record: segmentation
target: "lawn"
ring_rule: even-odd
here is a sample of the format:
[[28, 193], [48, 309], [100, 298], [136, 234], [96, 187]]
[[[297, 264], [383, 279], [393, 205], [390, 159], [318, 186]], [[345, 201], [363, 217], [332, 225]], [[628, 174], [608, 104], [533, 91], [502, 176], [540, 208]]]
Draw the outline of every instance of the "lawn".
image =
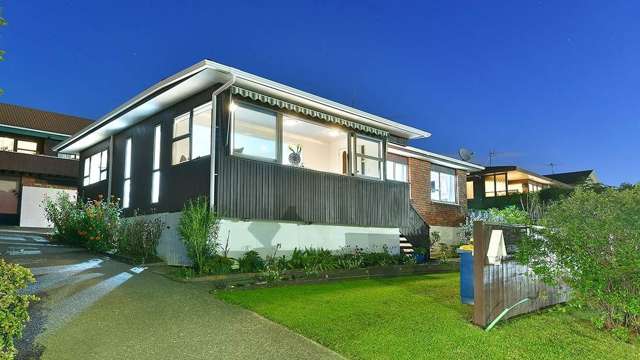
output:
[[488, 333], [470, 324], [472, 306], [459, 304], [458, 273], [399, 278], [356, 280], [297, 286], [287, 286], [252, 290], [219, 292], [216, 296], [227, 302], [243, 306], [286, 326], [350, 358], [365, 359], [633, 359], [640, 359], [640, 347], [622, 342], [603, 332], [593, 329], [585, 314], [564, 306], [506, 321]]

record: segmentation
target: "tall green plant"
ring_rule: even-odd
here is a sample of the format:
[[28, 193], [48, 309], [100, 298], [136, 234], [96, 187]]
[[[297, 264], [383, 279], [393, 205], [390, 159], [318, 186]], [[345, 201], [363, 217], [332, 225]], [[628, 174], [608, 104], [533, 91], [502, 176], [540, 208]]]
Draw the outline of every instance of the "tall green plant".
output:
[[14, 341], [22, 336], [22, 332], [25, 324], [29, 319], [28, 309], [29, 303], [37, 300], [36, 296], [25, 294], [23, 291], [29, 283], [33, 283], [35, 280], [31, 272], [27, 269], [16, 264], [9, 263], [0, 258], [0, 360], [6, 360], [13, 359], [17, 353], [14, 345]]
[[178, 231], [185, 245], [188, 255], [193, 262], [195, 270], [199, 273], [202, 273], [208, 258], [214, 255], [218, 246], [219, 218], [216, 213], [209, 208], [209, 203], [206, 197], [202, 196], [193, 200], [189, 200], [185, 205], [179, 222]]
[[601, 317], [595, 322], [620, 334], [622, 328], [629, 331], [640, 332], [640, 184], [624, 190], [579, 188], [569, 197], [553, 204], [546, 210], [542, 223], [544, 227], [531, 236], [523, 239], [518, 256], [520, 261], [531, 266], [537, 274], [550, 283], [564, 282], [572, 288], [578, 301], [598, 311]]
[[128, 256], [140, 261], [145, 262], [156, 257], [156, 249], [165, 224], [160, 217], [147, 218], [140, 216], [136, 216], [130, 219], [123, 220], [119, 230], [117, 248], [117, 252], [122, 255]]

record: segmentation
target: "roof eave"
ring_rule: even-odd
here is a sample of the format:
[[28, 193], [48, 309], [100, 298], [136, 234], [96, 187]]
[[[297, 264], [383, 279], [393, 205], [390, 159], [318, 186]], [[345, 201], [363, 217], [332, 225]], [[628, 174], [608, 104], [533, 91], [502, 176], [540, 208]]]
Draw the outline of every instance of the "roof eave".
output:
[[411, 139], [417, 139], [432, 136], [429, 132], [408, 126], [331, 101], [317, 96], [237, 69], [208, 60], [203, 60], [149, 87], [107, 114], [94, 123], [54, 147], [53, 151], [63, 151], [79, 139], [117, 118], [123, 114], [144, 104], [150, 100], [142, 101], [149, 96], [202, 71], [209, 69], [228, 74], [233, 73], [239, 81], [248, 84], [252, 83], [259, 87], [271, 88], [282, 96], [289, 96], [292, 101], [303, 99], [319, 106], [331, 109], [339, 113], [348, 114], [352, 119], [388, 130], [391, 134]]

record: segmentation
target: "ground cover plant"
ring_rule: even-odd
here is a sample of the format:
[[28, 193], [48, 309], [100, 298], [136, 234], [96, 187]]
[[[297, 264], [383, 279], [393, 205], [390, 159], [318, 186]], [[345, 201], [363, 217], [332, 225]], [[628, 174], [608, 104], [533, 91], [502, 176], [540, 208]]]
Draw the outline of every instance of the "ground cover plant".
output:
[[553, 283], [563, 281], [572, 288], [575, 301], [579, 304], [595, 311], [596, 315], [592, 320], [597, 327], [609, 329], [622, 338], [629, 339], [640, 332], [640, 184], [619, 189], [609, 188], [603, 189], [579, 188], [569, 197], [549, 205], [541, 222], [544, 227], [539, 229], [531, 236], [524, 239], [520, 247], [519, 257], [521, 262], [529, 264], [535, 272], [548, 282]]
[[223, 300], [252, 310], [352, 359], [537, 359], [640, 359], [640, 348], [594, 329], [589, 322], [589, 313], [569, 307], [559, 307], [505, 321], [488, 333], [471, 324], [472, 306], [460, 304], [457, 273], [406, 277], [336, 281], [327, 283], [217, 292], [215, 296]]
[[14, 341], [22, 336], [23, 327], [29, 319], [28, 308], [30, 303], [38, 299], [35, 296], [22, 293], [29, 283], [33, 283], [35, 279], [29, 270], [16, 264], [8, 263], [0, 257], [0, 360], [9, 360], [14, 358], [16, 354], [16, 350], [14, 345]]

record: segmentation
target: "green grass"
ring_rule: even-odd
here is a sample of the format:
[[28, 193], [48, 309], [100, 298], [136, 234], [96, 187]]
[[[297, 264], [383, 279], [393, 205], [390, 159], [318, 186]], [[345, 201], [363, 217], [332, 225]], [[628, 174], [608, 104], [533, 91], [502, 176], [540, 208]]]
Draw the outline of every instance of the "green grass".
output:
[[607, 333], [594, 329], [584, 314], [564, 306], [506, 321], [488, 333], [471, 324], [472, 306], [459, 304], [458, 273], [403, 278], [356, 280], [320, 284], [222, 292], [217, 295], [222, 300], [243, 306], [286, 326], [350, 358], [365, 359], [608, 359], [640, 359], [640, 347], [619, 341]]

